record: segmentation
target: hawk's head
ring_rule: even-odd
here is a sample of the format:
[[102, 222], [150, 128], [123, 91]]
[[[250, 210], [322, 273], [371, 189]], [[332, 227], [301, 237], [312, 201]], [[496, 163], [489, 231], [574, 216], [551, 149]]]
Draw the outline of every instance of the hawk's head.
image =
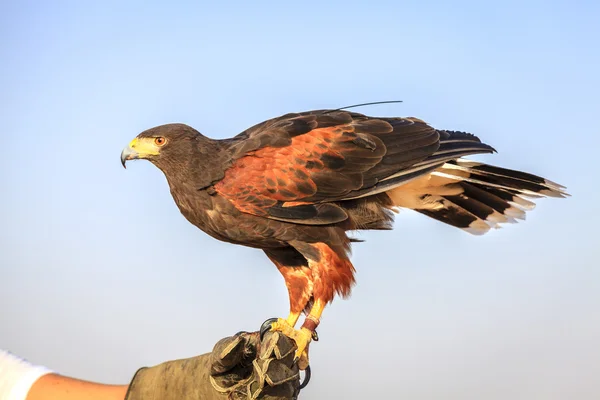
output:
[[161, 169], [168, 165], [176, 163], [184, 159], [191, 154], [199, 138], [205, 138], [197, 131], [188, 125], [176, 123], [178, 124], [168, 124], [159, 126], [146, 130], [133, 139], [128, 146], [124, 148], [121, 154], [121, 162], [125, 168], [127, 160], [142, 159], [147, 159]]

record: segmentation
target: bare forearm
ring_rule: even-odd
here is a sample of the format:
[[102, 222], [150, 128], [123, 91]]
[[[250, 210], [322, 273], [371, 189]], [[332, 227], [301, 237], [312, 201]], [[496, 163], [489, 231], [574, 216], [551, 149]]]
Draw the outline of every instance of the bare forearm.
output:
[[126, 385], [108, 385], [85, 381], [54, 374], [44, 375], [34, 383], [27, 396], [26, 400], [124, 400], [128, 386]]

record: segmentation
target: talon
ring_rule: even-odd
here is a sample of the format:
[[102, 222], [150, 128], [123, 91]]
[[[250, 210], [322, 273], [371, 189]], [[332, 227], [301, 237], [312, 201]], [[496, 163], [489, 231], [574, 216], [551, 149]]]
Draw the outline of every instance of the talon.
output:
[[271, 322], [270, 329], [272, 331], [276, 331], [280, 332], [289, 337], [293, 339], [295, 339], [296, 334], [297, 330], [296, 330], [285, 320], [281, 318], [278, 318]]
[[297, 362], [300, 369], [305, 370], [308, 366], [308, 347], [313, 337], [313, 332], [307, 328], [303, 327], [299, 331], [290, 326], [286, 320], [282, 319], [278, 319], [271, 324], [271, 331], [278, 331], [290, 338], [296, 343], [297, 348], [295, 355], [294, 362]]
[[310, 366], [307, 366], [305, 370], [305, 376], [304, 380], [301, 383], [299, 387], [299, 390], [301, 390], [307, 386], [310, 380], [311, 376], [311, 370]]
[[259, 331], [260, 333], [259, 338], [262, 342], [264, 336], [268, 331], [272, 330], [272, 325], [279, 320], [277, 319], [279, 318], [268, 318], [261, 326]]
[[300, 390], [307, 386], [311, 378], [311, 371], [308, 359], [308, 346], [311, 340], [319, 341], [316, 331], [312, 331], [304, 327], [299, 330], [294, 329], [287, 320], [279, 318], [269, 318], [261, 325], [259, 337], [262, 342], [265, 334], [270, 331], [278, 331], [294, 340], [297, 347], [293, 362], [298, 364], [299, 369], [305, 371], [305, 376], [299, 387]]

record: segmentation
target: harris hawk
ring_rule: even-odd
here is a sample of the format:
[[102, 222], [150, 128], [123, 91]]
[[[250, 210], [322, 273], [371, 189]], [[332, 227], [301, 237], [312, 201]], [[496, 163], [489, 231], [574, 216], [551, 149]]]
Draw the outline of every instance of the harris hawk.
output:
[[[206, 137], [186, 124], [161, 125], [140, 133], [121, 153], [121, 163], [134, 159], [147, 159], [164, 173], [177, 206], [187, 220], [209, 235], [221, 241], [262, 249], [282, 274], [289, 294], [290, 312], [286, 319], [279, 318], [270, 328], [295, 339], [301, 370], [308, 366], [308, 346], [312, 339], [324, 308], [337, 295], [347, 297], [355, 281], [354, 268], [349, 258], [350, 245], [354, 241], [347, 233], [357, 230], [391, 230], [396, 209], [406, 208], [477, 235], [524, 217], [535, 205], [531, 199], [543, 197], [565, 197], [564, 187], [539, 176], [468, 160], [464, 156], [496, 151], [471, 133], [437, 129], [417, 118], [372, 117], [339, 109], [286, 114], [258, 124], [232, 138], [217, 140]], [[306, 316], [300, 329], [295, 328], [302, 313]]]

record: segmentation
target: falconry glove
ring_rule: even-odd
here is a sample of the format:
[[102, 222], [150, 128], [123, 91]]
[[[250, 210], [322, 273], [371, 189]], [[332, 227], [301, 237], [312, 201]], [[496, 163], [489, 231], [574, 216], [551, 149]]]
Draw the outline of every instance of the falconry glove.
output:
[[277, 400], [297, 399], [300, 385], [299, 370], [294, 361], [296, 346], [291, 339], [277, 332], [267, 332], [261, 341], [259, 332], [249, 333], [245, 332], [220, 340], [215, 346], [212, 352], [192, 358], [165, 362], [156, 366], [142, 368], [138, 370], [132, 380], [125, 400], [146, 400], [150, 399], [173, 400], [199, 399], [204, 400], [219, 400], [230, 399], [237, 400], [254, 399]]

